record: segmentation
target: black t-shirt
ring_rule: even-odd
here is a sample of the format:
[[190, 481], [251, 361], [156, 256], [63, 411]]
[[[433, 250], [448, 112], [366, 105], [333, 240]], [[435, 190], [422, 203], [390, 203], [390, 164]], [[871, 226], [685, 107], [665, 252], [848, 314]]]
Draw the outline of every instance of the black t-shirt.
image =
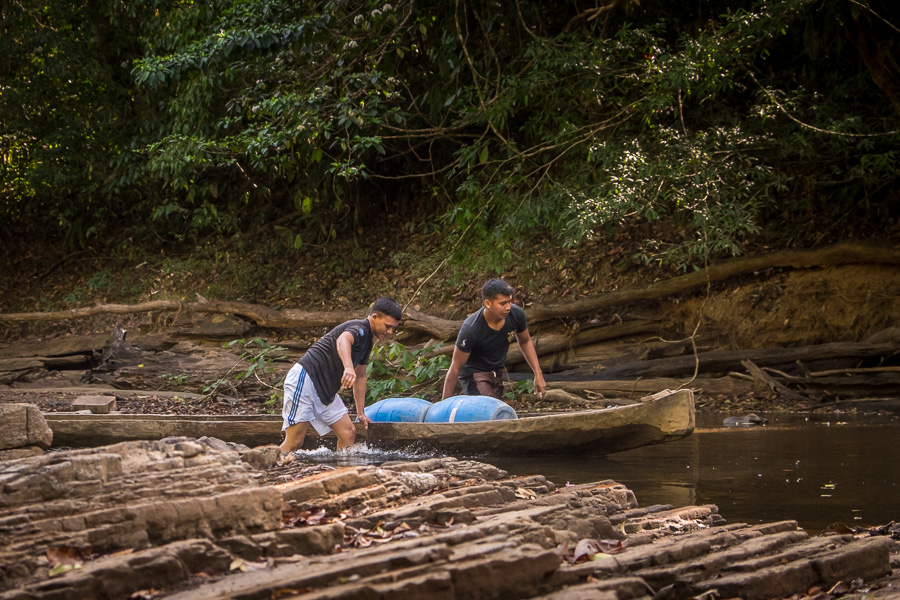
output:
[[484, 308], [472, 314], [464, 321], [457, 338], [456, 345], [461, 351], [470, 353], [467, 363], [461, 369], [460, 374], [466, 376], [479, 372], [498, 371], [504, 368], [511, 338], [510, 332], [521, 333], [527, 329], [527, 321], [524, 310], [514, 303], [504, 323], [500, 330], [494, 330], [487, 323], [483, 315]]
[[373, 346], [373, 338], [368, 319], [348, 321], [334, 328], [314, 343], [298, 362], [309, 372], [315, 388], [321, 402], [326, 405], [330, 404], [339, 390], [344, 368], [337, 350], [337, 339], [343, 332], [348, 331], [353, 335], [353, 342], [351, 348], [351, 356], [354, 367], [360, 364], [366, 365]]

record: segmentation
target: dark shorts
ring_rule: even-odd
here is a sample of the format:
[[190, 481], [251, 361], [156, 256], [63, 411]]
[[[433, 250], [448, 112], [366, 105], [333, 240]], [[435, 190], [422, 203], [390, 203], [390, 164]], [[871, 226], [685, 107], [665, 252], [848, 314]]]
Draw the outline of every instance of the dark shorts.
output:
[[498, 399], [502, 399], [503, 393], [503, 371], [491, 371], [487, 372], [480, 372], [469, 375], [461, 375], [458, 377], [464, 395], [480, 395], [493, 397]]

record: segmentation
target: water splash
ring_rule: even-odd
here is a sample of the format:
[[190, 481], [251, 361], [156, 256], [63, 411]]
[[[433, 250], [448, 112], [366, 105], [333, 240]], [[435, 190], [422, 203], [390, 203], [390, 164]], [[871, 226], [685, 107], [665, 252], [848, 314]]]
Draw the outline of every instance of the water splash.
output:
[[312, 450], [298, 450], [293, 453], [297, 459], [304, 462], [316, 464], [326, 464], [342, 466], [379, 465], [388, 462], [399, 461], [403, 462], [418, 461], [441, 456], [441, 454], [408, 448], [403, 450], [388, 451], [370, 447], [362, 442], [346, 448], [335, 450], [323, 446]]

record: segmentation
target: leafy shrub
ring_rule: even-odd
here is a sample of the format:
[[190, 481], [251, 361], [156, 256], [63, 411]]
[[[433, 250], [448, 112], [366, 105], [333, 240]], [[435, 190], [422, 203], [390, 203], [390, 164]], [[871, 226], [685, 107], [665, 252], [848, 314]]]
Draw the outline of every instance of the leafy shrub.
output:
[[370, 404], [378, 400], [389, 397], [406, 396], [427, 397], [439, 394], [443, 384], [443, 376], [450, 364], [450, 357], [443, 355], [435, 355], [434, 351], [439, 349], [443, 344], [410, 350], [396, 341], [385, 345], [376, 345], [373, 349], [366, 371], [368, 380], [366, 402]]

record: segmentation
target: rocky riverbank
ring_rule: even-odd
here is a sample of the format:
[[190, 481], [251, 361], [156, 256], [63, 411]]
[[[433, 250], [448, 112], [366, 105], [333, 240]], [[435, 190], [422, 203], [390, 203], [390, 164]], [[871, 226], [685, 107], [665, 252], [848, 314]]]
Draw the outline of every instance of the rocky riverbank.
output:
[[170, 438], [162, 441], [132, 442], [91, 449], [61, 451], [0, 462], [0, 600], [84, 598], [331, 598], [702, 598], [873, 597], [887, 598], [898, 591], [891, 569], [900, 567], [899, 531], [844, 532], [812, 537], [791, 521], [751, 526], [727, 521], [714, 506], [641, 506], [631, 491], [613, 480], [561, 487], [539, 475], [512, 478], [492, 465], [446, 458], [370, 466], [336, 468], [293, 461], [281, 465], [275, 446], [251, 449], [212, 439]]

